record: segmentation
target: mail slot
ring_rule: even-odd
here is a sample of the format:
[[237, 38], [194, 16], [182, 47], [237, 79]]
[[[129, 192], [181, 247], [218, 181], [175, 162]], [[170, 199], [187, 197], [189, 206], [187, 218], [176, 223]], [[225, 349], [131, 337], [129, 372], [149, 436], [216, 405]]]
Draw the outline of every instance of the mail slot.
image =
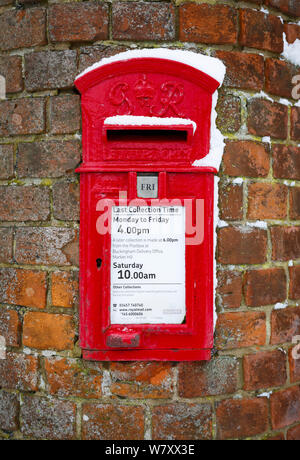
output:
[[212, 157], [211, 136], [213, 96], [222, 81], [210, 69], [217, 68], [224, 73], [223, 65], [220, 61], [188, 52], [165, 50], [144, 50], [123, 53], [102, 61], [78, 76], [75, 83], [82, 96], [83, 162], [79, 169], [81, 198], [80, 237], [80, 341], [84, 359], [105, 361], [154, 360], [182, 361], [209, 360], [213, 343], [214, 288], [214, 236], [215, 182], [216, 166], [208, 160]]

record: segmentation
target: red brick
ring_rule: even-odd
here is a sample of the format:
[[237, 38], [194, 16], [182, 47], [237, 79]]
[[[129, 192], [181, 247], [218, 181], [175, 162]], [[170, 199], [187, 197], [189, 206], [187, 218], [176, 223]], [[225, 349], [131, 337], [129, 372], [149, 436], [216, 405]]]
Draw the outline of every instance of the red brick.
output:
[[52, 274], [52, 285], [51, 289], [52, 301], [52, 306], [59, 307], [72, 308], [78, 306], [79, 289], [78, 276], [78, 272], [62, 272], [58, 271], [53, 273]]
[[276, 59], [267, 59], [265, 71], [266, 75], [266, 90], [268, 93], [286, 98], [292, 98], [292, 93], [294, 86], [292, 82], [293, 77], [299, 74], [299, 68], [296, 67], [287, 62]]
[[249, 102], [248, 117], [248, 129], [249, 133], [260, 137], [269, 136], [278, 139], [286, 139], [288, 132], [288, 109], [286, 106], [276, 102], [273, 103], [267, 100], [258, 98], [254, 98]]
[[47, 220], [50, 214], [50, 200], [49, 191], [46, 187], [25, 186], [27, 187], [5, 186], [0, 186], [0, 219], [3, 221], [17, 222], [24, 221], [38, 221]]
[[257, 307], [259, 306], [273, 304], [284, 301], [286, 297], [286, 277], [284, 269], [274, 268], [273, 269], [255, 270], [248, 271], [245, 276], [245, 285], [244, 287], [246, 304], [251, 307]]
[[73, 402], [42, 398], [33, 397], [25, 394], [22, 398], [21, 412], [20, 416], [22, 421], [21, 428], [23, 435], [37, 439], [62, 440], [72, 440], [76, 438], [76, 429], [75, 425], [76, 419], [76, 406]]
[[265, 439], [265, 440], [270, 441], [284, 441], [285, 439], [285, 437], [283, 433], [279, 433], [279, 434], [272, 436], [274, 435], [272, 435]]
[[79, 184], [75, 183], [61, 182], [53, 185], [53, 214], [56, 219], [67, 221], [68, 220], [79, 220]]
[[46, 12], [45, 8], [31, 8], [26, 10], [14, 9], [3, 12], [0, 17], [0, 46], [1, 50], [10, 50], [20, 48], [27, 48], [39, 45], [44, 45], [47, 43], [46, 34]]
[[265, 4], [273, 8], [278, 9], [284, 13], [291, 16], [299, 17], [300, 15], [300, 5], [298, 1], [299, 0], [265, 0]]
[[102, 368], [101, 363], [95, 363], [83, 362], [79, 360], [63, 358], [64, 357], [52, 357], [45, 360], [45, 368], [47, 381], [48, 383], [47, 387], [50, 394], [59, 396], [60, 397], [71, 396], [85, 398], [100, 398], [102, 395], [101, 385], [102, 381]]
[[[228, 44], [234, 44], [237, 40], [237, 16], [236, 12], [233, 8], [223, 5], [213, 5], [203, 4], [187, 3], [180, 6], [179, 13], [179, 39], [183, 41], [187, 41], [199, 43]], [[223, 27], [219, 27], [221, 23]]]
[[76, 50], [65, 50], [61, 51], [44, 51], [25, 54], [25, 86], [27, 91], [36, 91], [61, 88], [63, 89], [72, 88], [77, 71], [76, 62]]
[[0, 263], [10, 263], [12, 260], [13, 238], [13, 228], [7, 228], [4, 227], [0, 228]]
[[178, 377], [179, 387], [179, 395], [184, 398], [190, 398], [211, 396], [234, 393], [238, 388], [238, 374], [239, 370], [238, 361], [234, 358], [221, 356], [223, 357], [213, 358], [210, 362], [188, 363], [181, 363], [179, 366], [179, 373]]
[[292, 428], [288, 430], [287, 435], [287, 439], [288, 441], [292, 440], [296, 441], [300, 440], [300, 425], [296, 425], [298, 426]]
[[83, 404], [82, 438], [85, 440], [140, 440], [144, 438], [144, 409], [140, 406], [125, 406], [106, 404]]
[[6, 346], [18, 347], [20, 344], [20, 333], [21, 325], [19, 317], [17, 312], [13, 310], [8, 310], [1, 308], [0, 311], [0, 335], [4, 337], [6, 342]]
[[111, 388], [111, 393], [119, 397], [135, 399], [155, 399], [172, 397], [173, 391], [172, 367], [170, 363], [111, 363], [110, 369], [112, 381]]
[[217, 404], [217, 422], [218, 432], [217, 436], [219, 440], [244, 438], [257, 435], [268, 430], [268, 403], [266, 398], [258, 398], [254, 399], [232, 400], [226, 400]]
[[267, 233], [265, 230], [248, 227], [228, 227], [220, 229], [218, 236], [218, 262], [225, 264], [258, 264], [266, 262], [267, 246]]
[[224, 173], [230, 176], [262, 177], [266, 177], [268, 174], [270, 166], [269, 152], [266, 144], [262, 144], [250, 141], [230, 141], [226, 143], [223, 159], [223, 169]]
[[289, 202], [290, 212], [290, 219], [293, 220], [300, 220], [300, 187], [294, 187], [290, 188], [289, 198], [290, 198]]
[[1, 283], [0, 292], [0, 302], [5, 303], [36, 308], [44, 308], [46, 305], [46, 272], [41, 272], [28, 270], [9, 268], [2, 268], [0, 271], [0, 279]]
[[20, 354], [8, 352], [5, 360], [0, 360], [0, 384], [1, 388], [12, 389], [16, 389], [22, 391], [38, 391], [38, 360], [36, 357]]
[[110, 57], [115, 55], [121, 52], [124, 52], [130, 49], [130, 47], [126, 45], [104, 45], [98, 44], [100, 45], [91, 46], [80, 48], [79, 65], [79, 72], [81, 72], [95, 63], [106, 57]]
[[272, 331], [271, 338], [271, 344], [279, 344], [292, 342], [294, 336], [300, 335], [300, 307], [290, 307], [285, 309], [273, 310], [271, 317], [271, 327]]
[[220, 215], [221, 219], [226, 220], [241, 220], [243, 217], [243, 187], [239, 185], [229, 185], [221, 188], [219, 201]]
[[18, 154], [17, 170], [20, 178], [29, 177], [43, 178], [44, 177], [65, 177], [74, 173], [76, 167], [80, 161], [80, 143], [75, 140], [71, 140], [67, 141], [51, 141], [45, 142], [19, 143]]
[[1, 145], [0, 146], [0, 179], [11, 179], [14, 175], [14, 146], [11, 144], [3, 144]]
[[92, 41], [108, 39], [108, 4], [98, 4], [95, 2], [85, 2], [84, 4], [80, 3], [71, 3], [51, 5], [49, 9], [49, 37], [51, 42], [77, 42]]
[[284, 352], [277, 350], [274, 351], [257, 353], [252, 355], [248, 355], [244, 357], [244, 390], [248, 391], [281, 386], [285, 385], [287, 380], [286, 363], [286, 356]]
[[300, 139], [300, 107], [292, 107], [291, 110], [291, 138], [292, 140], [299, 141]]
[[238, 272], [228, 271], [219, 271], [217, 277], [218, 279], [217, 296], [221, 307], [226, 308], [239, 308], [241, 304], [242, 298], [242, 274]]
[[300, 41], [300, 25], [292, 24], [284, 24], [284, 31], [286, 35], [287, 42], [291, 44], [295, 42], [298, 38]]
[[0, 429], [10, 432], [18, 429], [19, 425], [18, 422], [19, 408], [18, 395], [2, 391], [0, 393]]
[[75, 331], [72, 317], [67, 315], [54, 314], [35, 312], [29, 312], [25, 314], [23, 330], [23, 345], [31, 348], [42, 349], [69, 350], [73, 348], [74, 342]]
[[287, 216], [288, 188], [284, 185], [263, 183], [254, 183], [248, 185], [248, 210], [247, 215], [249, 219], [257, 220], [272, 219], [285, 219]]
[[45, 132], [45, 100], [42, 98], [37, 98], [33, 99], [30, 98], [11, 100], [0, 101], [0, 136], [6, 137], [12, 135], [39, 134]]
[[283, 49], [283, 25], [280, 19], [273, 15], [269, 15], [258, 11], [246, 9], [240, 9], [240, 44], [247, 47], [265, 50], [277, 53], [282, 53]]
[[289, 294], [289, 298], [295, 300], [300, 299], [300, 265], [298, 265], [293, 267], [289, 267], [290, 285]]
[[248, 347], [258, 345], [265, 345], [266, 339], [266, 320], [265, 313], [261, 312], [231, 312], [227, 313], [219, 314], [216, 329], [216, 335], [215, 346], [220, 350]]
[[152, 414], [153, 440], [212, 440], [212, 410], [210, 404], [193, 404], [177, 403], [153, 407]]
[[50, 98], [50, 132], [53, 134], [64, 134], [73, 133], [79, 130], [81, 125], [80, 104], [80, 97], [77, 95], [61, 95], [63, 96], [54, 97]]
[[136, 40], [140, 41], [149, 40], [174, 40], [175, 36], [175, 9], [173, 5], [169, 3], [146, 2], [148, 4], [133, 2], [119, 2], [112, 5], [112, 16], [113, 38], [123, 40]]
[[49, 227], [41, 228], [19, 227], [16, 231], [16, 251], [15, 258], [18, 264], [28, 264], [32, 265], [36, 264], [51, 265], [78, 265], [78, 233], [76, 230], [69, 228], [63, 228]]
[[290, 379], [291, 383], [296, 383], [300, 382], [300, 353], [299, 344], [300, 340], [298, 340], [289, 351], [289, 359], [290, 375]]
[[273, 393], [270, 400], [271, 404], [271, 415], [272, 425], [273, 429], [279, 429], [295, 423], [300, 421], [300, 386], [296, 386], [291, 388]]
[[300, 258], [300, 227], [271, 227], [272, 249], [272, 260], [287, 260], [296, 259]]
[[293, 179], [300, 180], [300, 147], [288, 146], [279, 144], [274, 146], [273, 147], [273, 169], [274, 177], [279, 178]]
[[218, 116], [217, 119], [217, 126], [222, 133], [234, 133], [240, 130], [241, 124], [241, 102], [239, 97], [230, 95], [221, 95], [218, 100], [217, 109]]
[[224, 86], [235, 88], [255, 90], [262, 90], [264, 86], [264, 57], [256, 54], [250, 54], [234, 51], [217, 51], [215, 56], [223, 61], [226, 67], [226, 73], [224, 82]]
[[2, 56], [0, 59], [0, 74], [5, 77], [6, 81], [6, 93], [15, 93], [23, 90], [22, 66], [22, 56]]

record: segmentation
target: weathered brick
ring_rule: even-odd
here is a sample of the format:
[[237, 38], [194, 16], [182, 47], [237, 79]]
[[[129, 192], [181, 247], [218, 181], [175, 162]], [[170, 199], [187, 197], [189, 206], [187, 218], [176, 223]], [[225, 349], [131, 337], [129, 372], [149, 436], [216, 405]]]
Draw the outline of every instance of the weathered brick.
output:
[[87, 41], [92, 41], [108, 39], [108, 4], [98, 4], [95, 2], [85, 2], [84, 4], [80, 3], [68, 3], [51, 5], [49, 9], [49, 37], [51, 42], [74, 42], [78, 41], [82, 42]]
[[266, 438], [264, 438], [265, 440], [270, 441], [284, 441], [285, 439], [284, 433], [277, 433], [279, 434], [269, 436]]
[[61, 182], [53, 185], [53, 214], [56, 219], [63, 220], [79, 220], [79, 184], [75, 183]]
[[279, 178], [293, 179], [300, 180], [300, 148], [293, 146], [287, 146], [279, 144], [273, 146], [273, 169], [274, 177]]
[[265, 345], [266, 339], [266, 317], [264, 312], [231, 312], [229, 313], [219, 314], [216, 329], [216, 335], [215, 346], [221, 350], [248, 347], [258, 345]]
[[12, 431], [17, 430], [19, 426], [18, 419], [19, 412], [19, 408], [18, 395], [2, 391], [0, 393], [0, 429], [7, 431]]
[[286, 277], [284, 269], [274, 268], [273, 269], [255, 270], [248, 271], [245, 276], [244, 288], [246, 304], [251, 307], [255, 307], [272, 304], [285, 300], [286, 296]]
[[290, 375], [290, 379], [291, 383], [296, 383], [300, 382], [300, 357], [299, 340], [298, 342], [294, 344], [292, 348], [290, 348], [289, 353], [289, 359]]
[[78, 265], [78, 233], [76, 230], [69, 228], [63, 228], [49, 227], [41, 228], [19, 227], [16, 231], [16, 249], [15, 258], [17, 263], [35, 265], [33, 264], [56, 265]]
[[153, 407], [152, 414], [153, 440], [212, 440], [212, 407], [208, 404], [193, 404], [178, 403]]
[[241, 220], [243, 217], [243, 187], [239, 185], [229, 185], [221, 188], [219, 201], [220, 215], [221, 219], [226, 220]]
[[8, 50], [20, 48], [26, 48], [40, 45], [44, 45], [47, 43], [46, 34], [46, 8], [32, 8], [23, 10], [14, 9], [3, 12], [0, 17], [0, 50]]
[[73, 348], [74, 342], [75, 331], [72, 317], [67, 315], [54, 314], [34, 312], [25, 313], [23, 331], [23, 345], [31, 348], [42, 349], [46, 349], [65, 350]]
[[300, 258], [300, 227], [281, 227], [277, 226], [271, 228], [272, 249], [272, 260], [287, 260], [296, 259]]
[[271, 327], [272, 331], [271, 336], [271, 344], [279, 344], [292, 342], [294, 336], [300, 335], [300, 307], [290, 307], [285, 309], [273, 310], [271, 317]]
[[25, 86], [28, 91], [36, 91], [48, 89], [67, 88], [72, 88], [77, 71], [76, 62], [76, 51], [72, 50], [65, 50], [61, 51], [44, 51], [25, 54]]
[[22, 135], [31, 134], [39, 134], [45, 132], [45, 100], [42, 98], [26, 98], [22, 99], [0, 101], [0, 136]]
[[268, 430], [268, 403], [266, 398], [252, 398], [254, 399], [232, 400], [226, 400], [217, 404], [217, 415], [218, 439], [224, 440], [227, 439], [244, 438], [257, 435]]
[[23, 87], [22, 68], [22, 56], [2, 56], [0, 59], [0, 74], [5, 77], [6, 83], [6, 93], [14, 93], [22, 91]]
[[249, 219], [257, 220], [272, 219], [285, 219], [287, 216], [288, 188], [284, 185], [263, 183], [253, 183], [248, 186], [248, 211], [247, 215]]
[[104, 58], [113, 56], [119, 53], [127, 51], [131, 47], [124, 45], [105, 45], [99, 44], [99, 45], [84, 47], [80, 49], [79, 64], [79, 72], [83, 71], [97, 62]]
[[39, 178], [46, 177], [66, 177], [67, 174], [73, 174], [76, 167], [80, 161], [80, 143], [75, 140], [71, 140], [67, 141], [53, 141], [45, 142], [19, 143], [18, 154], [17, 170], [20, 178], [29, 177], [35, 177]]
[[284, 31], [286, 35], [287, 42], [291, 44], [295, 42], [298, 39], [300, 39], [300, 25], [292, 24], [284, 24]]
[[6, 144], [2, 144], [1, 146], [0, 144], [0, 179], [11, 179], [14, 175], [14, 149], [13, 145], [9, 144], [5, 145]]
[[223, 61], [226, 66], [226, 73], [224, 82], [224, 86], [235, 88], [255, 90], [262, 90], [264, 86], [264, 57], [256, 54], [250, 54], [234, 51], [217, 51], [215, 56]]
[[242, 298], [242, 289], [243, 279], [242, 274], [238, 272], [228, 271], [220, 271], [217, 276], [218, 282], [217, 293], [217, 297], [219, 302], [223, 308], [239, 308], [241, 304]]
[[288, 430], [287, 435], [287, 439], [288, 441], [292, 440], [299, 441], [300, 439], [300, 425], [296, 425], [298, 426], [292, 428]]
[[70, 396], [85, 398], [100, 398], [102, 395], [101, 385], [102, 381], [102, 370], [101, 363], [96, 363], [82, 362], [79, 360], [63, 358], [64, 357], [52, 357], [45, 360], [45, 368], [48, 385], [47, 387], [50, 394], [56, 395], [61, 397]]
[[299, 17], [300, 15], [300, 5], [298, 1], [299, 0], [265, 0], [264, 3], [269, 6], [273, 8], [278, 9], [284, 13], [291, 16]]
[[15, 389], [22, 391], [38, 391], [38, 359], [35, 357], [27, 355], [8, 352], [5, 360], [0, 360], [0, 388]]
[[18, 221], [16, 222], [25, 221], [38, 221], [47, 220], [50, 214], [50, 191], [45, 187], [28, 186], [24, 187], [9, 186], [0, 186], [0, 219], [3, 221]]
[[21, 323], [17, 312], [13, 310], [8, 310], [1, 308], [0, 311], [0, 335], [4, 337], [6, 342], [6, 346], [18, 347], [20, 344], [20, 335]]
[[265, 144], [249, 141], [230, 141], [226, 143], [223, 159], [223, 170], [226, 175], [237, 177], [237, 176], [256, 177], [266, 177], [268, 174], [270, 166], [270, 161], [268, 148]]
[[121, 2], [113, 4], [112, 13], [113, 39], [130, 40], [173, 40], [175, 37], [175, 9], [173, 5], [168, 3], [147, 2], [147, 5], [136, 2]]
[[106, 404], [83, 404], [82, 438], [85, 440], [140, 440], [144, 438], [144, 410], [142, 407], [132, 406], [125, 406]]
[[[237, 15], [234, 9], [225, 5], [213, 5], [203, 4], [187, 3], [180, 6], [179, 13], [179, 36], [180, 40], [201, 43], [226, 44], [234, 44], [237, 40]], [[219, 27], [221, 23], [223, 27]]]
[[0, 271], [0, 302], [36, 308], [44, 308], [46, 305], [46, 273], [42, 272], [11, 268], [2, 268]]
[[277, 53], [282, 53], [283, 49], [283, 25], [280, 19], [276, 16], [253, 10], [247, 9], [240, 9], [240, 44], [247, 47], [260, 49]]
[[249, 102], [248, 119], [248, 127], [249, 133], [260, 137], [269, 136], [278, 139], [286, 139], [288, 132], [288, 109], [286, 106], [276, 102], [271, 102], [267, 100], [258, 98], [254, 98]]
[[26, 395], [22, 396], [21, 413], [21, 432], [25, 435], [37, 439], [62, 440], [71, 440], [75, 439], [76, 435], [75, 421], [76, 417], [76, 406], [73, 402], [42, 398], [33, 397]]
[[300, 299], [300, 265], [296, 265], [298, 266], [289, 267], [290, 286], [289, 289], [289, 298], [295, 300]]
[[265, 230], [248, 227], [229, 227], [225, 228], [221, 228], [218, 235], [218, 262], [225, 264], [257, 264], [264, 263], [266, 259], [267, 249], [267, 233]]
[[154, 399], [171, 397], [173, 393], [172, 368], [171, 363], [140, 363], [111, 363], [110, 369], [112, 381], [111, 388], [111, 393], [120, 397], [125, 397], [133, 399]]
[[218, 116], [217, 119], [217, 126], [222, 133], [234, 133], [240, 130], [241, 124], [241, 102], [239, 97], [230, 95], [221, 95], [218, 100], [217, 109]]
[[272, 425], [273, 429], [279, 429], [295, 423], [300, 421], [300, 386], [296, 386], [280, 391], [276, 392], [272, 394], [270, 399], [271, 405], [271, 415]]
[[54, 97], [50, 98], [50, 106], [49, 110], [50, 114], [50, 132], [54, 134], [64, 134], [73, 133], [79, 130], [81, 122], [80, 107], [80, 97], [77, 95], [61, 95], [63, 96]]
[[291, 136], [292, 140], [299, 141], [300, 139], [300, 107], [292, 107], [291, 110]]
[[293, 77], [299, 74], [299, 68], [288, 63], [277, 59], [267, 59], [265, 68], [266, 78], [266, 91], [271, 94], [282, 97], [287, 98], [292, 98], [292, 92], [294, 86], [292, 82]]
[[13, 228], [7, 228], [3, 227], [1, 228], [0, 229], [0, 262], [3, 263], [10, 263], [12, 260], [13, 238]]
[[290, 187], [289, 198], [290, 218], [293, 220], [300, 220], [300, 187], [292, 187], [291, 189]]
[[279, 350], [258, 353], [251, 355], [244, 356], [244, 390], [255, 390], [286, 385], [285, 384], [287, 380], [286, 361], [286, 356], [284, 352]]
[[52, 298], [52, 305], [56, 307], [61, 307], [72, 308], [78, 306], [79, 288], [78, 276], [78, 272], [62, 272], [58, 271], [53, 273], [51, 278], [52, 282], [51, 292]]
[[223, 357], [213, 358], [210, 362], [188, 363], [181, 363], [179, 366], [179, 374], [178, 378], [179, 384], [179, 395], [184, 398], [189, 398], [202, 397], [234, 393], [238, 387], [238, 374], [239, 370], [238, 361], [234, 358], [221, 356]]

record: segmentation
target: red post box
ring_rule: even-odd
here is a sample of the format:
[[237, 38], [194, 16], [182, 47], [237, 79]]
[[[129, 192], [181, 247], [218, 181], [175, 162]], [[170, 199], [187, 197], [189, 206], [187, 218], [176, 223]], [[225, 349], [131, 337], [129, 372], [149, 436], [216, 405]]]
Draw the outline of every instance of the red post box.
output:
[[224, 66], [220, 61], [188, 52], [165, 50], [143, 50], [124, 53], [103, 61], [89, 69], [77, 78], [75, 83], [82, 95], [83, 151], [83, 162], [79, 170], [81, 177], [80, 264], [80, 285], [81, 311], [80, 340], [84, 358], [94, 360], [209, 360], [213, 344], [214, 274], [214, 179], [217, 167], [211, 160], [216, 154], [211, 142], [211, 127], [214, 122], [213, 97], [224, 75]]

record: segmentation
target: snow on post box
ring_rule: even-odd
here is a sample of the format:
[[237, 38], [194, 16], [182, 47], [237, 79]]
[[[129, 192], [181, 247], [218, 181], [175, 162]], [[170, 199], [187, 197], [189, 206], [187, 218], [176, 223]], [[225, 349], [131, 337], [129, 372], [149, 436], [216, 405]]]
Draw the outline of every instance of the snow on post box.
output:
[[103, 60], [89, 68], [77, 77], [75, 83], [82, 96], [82, 128], [83, 162], [79, 169], [81, 186], [80, 251], [80, 287], [81, 307], [80, 342], [85, 359], [106, 361], [111, 360], [159, 360], [182, 361], [209, 360], [213, 343], [214, 313], [214, 275], [215, 211], [216, 207], [215, 178], [223, 152], [223, 138], [215, 126], [217, 90], [224, 78], [225, 67], [219, 60], [190, 52], [162, 49], [129, 51]]

